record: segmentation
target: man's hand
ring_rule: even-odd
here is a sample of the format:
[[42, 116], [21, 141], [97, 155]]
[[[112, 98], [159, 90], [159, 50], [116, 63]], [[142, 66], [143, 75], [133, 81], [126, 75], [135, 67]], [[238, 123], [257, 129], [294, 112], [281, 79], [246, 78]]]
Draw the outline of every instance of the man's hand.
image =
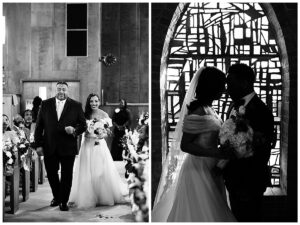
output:
[[75, 131], [75, 128], [71, 126], [67, 126], [66, 128], [65, 126], [65, 130], [67, 134], [73, 135]]
[[219, 150], [221, 151], [223, 157], [221, 158], [228, 159], [236, 159], [237, 157], [235, 153], [235, 151], [233, 147], [229, 145], [222, 145], [224, 146], [220, 146]]
[[37, 147], [36, 150], [37, 155], [38, 153], [38, 156], [43, 156], [43, 147]]

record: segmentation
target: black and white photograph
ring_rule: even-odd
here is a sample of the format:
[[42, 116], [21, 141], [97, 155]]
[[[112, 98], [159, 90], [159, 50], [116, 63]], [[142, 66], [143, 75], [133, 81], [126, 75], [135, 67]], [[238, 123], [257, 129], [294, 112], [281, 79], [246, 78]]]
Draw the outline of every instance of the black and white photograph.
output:
[[297, 222], [297, 157], [297, 85], [298, 57], [297, 38], [298, 24], [297, 3], [234, 2], [196, 2], [161, 3], [157, 2], [151, 4], [151, 55], [152, 59], [151, 84], [151, 132], [151, 222]]
[[137, 2], [113, 3], [89, 2], [62, 2], [52, 3], [24, 2], [17, 3], [8, 2], [1, 3], [2, 43], [2, 124], [3, 169], [2, 190], [3, 222], [149, 222], [150, 201], [150, 193], [149, 118], [149, 3]]

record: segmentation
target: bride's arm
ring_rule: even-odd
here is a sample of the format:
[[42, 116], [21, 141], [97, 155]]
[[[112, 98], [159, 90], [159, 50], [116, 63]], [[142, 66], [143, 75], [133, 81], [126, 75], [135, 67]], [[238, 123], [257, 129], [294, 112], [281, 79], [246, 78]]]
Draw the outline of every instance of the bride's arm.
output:
[[195, 143], [195, 139], [199, 137], [199, 134], [194, 134], [183, 132], [181, 143], [181, 149], [182, 151], [196, 156], [209, 157], [224, 159], [229, 159], [234, 157], [233, 152], [232, 150], [228, 149], [222, 149], [222, 150], [216, 147], [200, 146], [201, 145]]

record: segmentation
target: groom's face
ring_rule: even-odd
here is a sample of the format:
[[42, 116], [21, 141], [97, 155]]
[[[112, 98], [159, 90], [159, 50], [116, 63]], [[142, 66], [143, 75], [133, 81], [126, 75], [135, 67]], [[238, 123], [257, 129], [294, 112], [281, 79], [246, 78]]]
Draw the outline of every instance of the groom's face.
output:
[[57, 99], [63, 101], [61, 100], [65, 100], [68, 96], [68, 86], [64, 84], [58, 84], [56, 87], [56, 97]]
[[230, 73], [229, 73], [226, 79], [227, 87], [227, 91], [231, 98], [235, 101], [243, 97], [244, 95], [245, 90], [244, 89], [244, 82], [237, 78], [238, 74]]

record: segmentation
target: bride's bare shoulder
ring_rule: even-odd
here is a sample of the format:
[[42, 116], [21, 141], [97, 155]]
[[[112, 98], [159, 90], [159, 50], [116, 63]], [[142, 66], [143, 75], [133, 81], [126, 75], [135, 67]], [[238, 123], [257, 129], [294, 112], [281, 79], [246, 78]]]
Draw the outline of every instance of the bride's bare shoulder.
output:
[[97, 117], [100, 119], [109, 117], [109, 115], [104, 111], [100, 109], [99, 109], [97, 113]]

